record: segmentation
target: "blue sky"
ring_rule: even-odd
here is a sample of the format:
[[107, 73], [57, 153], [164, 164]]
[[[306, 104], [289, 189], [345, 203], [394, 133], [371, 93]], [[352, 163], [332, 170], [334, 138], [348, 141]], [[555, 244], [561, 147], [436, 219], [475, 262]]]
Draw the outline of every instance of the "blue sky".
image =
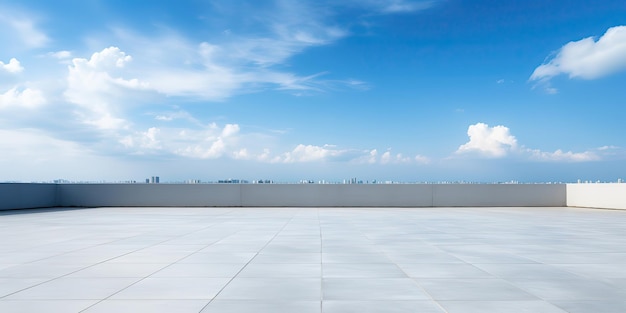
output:
[[45, 181], [54, 179], [123, 181], [158, 175], [165, 181], [240, 179], [272, 179], [278, 181], [318, 180], [339, 181], [353, 177], [371, 181], [515, 181], [527, 182], [593, 180], [612, 181], [626, 177], [626, 137], [623, 130], [626, 117], [626, 2], [609, 0], [534, 1], [439, 0], [249, 1], [67, 1], [0, 1], [0, 181]]

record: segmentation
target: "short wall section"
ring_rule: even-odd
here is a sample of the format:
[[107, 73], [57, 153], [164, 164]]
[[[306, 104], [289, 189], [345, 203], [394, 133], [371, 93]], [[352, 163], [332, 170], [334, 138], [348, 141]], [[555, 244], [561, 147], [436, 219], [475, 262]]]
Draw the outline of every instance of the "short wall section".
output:
[[57, 190], [58, 186], [55, 184], [43, 184], [21, 183], [0, 183], [0, 210], [37, 208], [48, 207], [54, 207], [59, 205], [57, 194]]
[[240, 184], [115, 184], [62, 184], [60, 190], [61, 206], [91, 207], [126, 206], [154, 207], [191, 206], [215, 206], [226, 207], [241, 206], [240, 193]]
[[620, 183], [603, 183], [599, 184], [567, 184], [567, 205], [573, 207], [605, 208], [606, 209], [621, 209], [626, 210], [626, 184]]
[[241, 188], [242, 206], [248, 206], [305, 207], [432, 207], [432, 185], [424, 184], [399, 184], [387, 185], [365, 184], [243, 184]]
[[488, 207], [500, 206], [505, 207], [521, 206], [536, 207], [542, 206], [551, 207], [557, 207], [566, 206], [566, 186], [561, 184], [435, 184], [433, 192], [433, 207], [463, 207], [467, 206]]

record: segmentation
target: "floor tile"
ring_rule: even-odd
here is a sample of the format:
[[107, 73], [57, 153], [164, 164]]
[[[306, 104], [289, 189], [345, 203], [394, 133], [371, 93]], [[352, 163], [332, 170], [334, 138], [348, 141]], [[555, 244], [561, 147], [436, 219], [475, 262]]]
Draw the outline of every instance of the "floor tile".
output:
[[321, 264], [286, 264], [278, 263], [276, 264], [262, 263], [256, 264], [249, 264], [239, 273], [238, 277], [261, 278], [301, 277], [320, 278], [321, 276]]
[[417, 283], [411, 279], [407, 278], [363, 278], [359, 279], [351, 278], [325, 278], [323, 281], [323, 297], [324, 301], [329, 300], [429, 300], [431, 299]]
[[497, 301], [516, 300], [538, 300], [538, 298], [523, 290], [512, 285], [504, 280], [498, 279], [419, 279], [418, 282], [435, 300], [493, 300]]
[[438, 301], [445, 308], [447, 313], [476, 313], [495, 312], [518, 313], [567, 313], [567, 312], [548, 302], [536, 300], [538, 301]]
[[107, 278], [134, 277], [141, 278], [146, 277], [170, 264], [156, 263], [149, 263], [145, 264], [141, 263], [100, 263], [73, 273], [66, 277], [100, 278]]
[[470, 264], [447, 264], [401, 264], [397, 265], [410, 277], [417, 278], [493, 278], [492, 275]]
[[58, 313], [79, 312], [87, 308], [97, 302], [97, 300], [69, 300], [0, 300], [0, 312], [5, 313], [31, 313], [35, 312]]
[[200, 264], [188, 263], [176, 263], [168, 266], [151, 275], [151, 277], [159, 278], [170, 277], [186, 277], [190, 278], [199, 277], [214, 277], [233, 278], [239, 273], [246, 264], [236, 263], [224, 263], [226, 264], [218, 263]]
[[87, 299], [103, 299], [129, 286], [138, 280], [137, 278], [59, 278], [10, 295], [5, 299], [22, 299], [45, 300], [66, 299], [70, 300]]
[[445, 313], [435, 301], [353, 301], [325, 300], [322, 305], [322, 313], [377, 313], [381, 312], [392, 313]]
[[386, 264], [368, 263], [340, 264], [324, 263], [322, 269], [324, 278], [337, 278], [341, 277], [364, 278], [371, 278], [375, 277], [380, 278], [404, 278], [408, 276], [395, 264], [390, 263]]
[[139, 312], [144, 313], [169, 313], [173, 312], [180, 313], [198, 313], [210, 300], [105, 300], [88, 308], [84, 313], [107, 313], [111, 312], [120, 313], [135, 313]]
[[200, 313], [238, 313], [243, 312], [266, 313], [287, 312], [310, 313], [320, 313], [320, 301], [273, 301], [251, 300], [214, 300]]
[[275, 264], [279, 263], [298, 264], [320, 264], [322, 261], [321, 253], [272, 253], [261, 252], [252, 259], [251, 264], [260, 263], [268, 263]]
[[141, 299], [152, 300], [188, 300], [213, 299], [218, 292], [228, 283], [229, 279], [225, 278], [154, 278], [150, 277], [144, 279], [112, 296], [111, 299], [115, 299], [136, 300]]
[[614, 286], [604, 282], [585, 279], [575, 279], [577, 280], [568, 279], [530, 278], [512, 278], [508, 280], [522, 289], [543, 299], [550, 300], [618, 300], [626, 299], [626, 291], [614, 288]]
[[241, 278], [237, 277], [228, 284], [216, 298], [216, 300], [287, 300], [310, 301], [316, 301], [320, 300], [321, 292], [321, 280], [318, 278]]
[[567, 312], [572, 313], [587, 313], [591, 312], [614, 313], [621, 313], [626, 312], [626, 301], [621, 300], [601, 301], [581, 301], [574, 300], [570, 301], [551, 301], [553, 303]]

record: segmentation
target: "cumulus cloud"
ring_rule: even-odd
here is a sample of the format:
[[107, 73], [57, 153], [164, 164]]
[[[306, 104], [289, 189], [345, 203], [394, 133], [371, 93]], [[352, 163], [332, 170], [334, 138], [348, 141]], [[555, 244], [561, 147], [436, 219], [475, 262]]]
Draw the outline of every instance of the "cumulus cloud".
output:
[[381, 164], [385, 164], [396, 163], [396, 164], [401, 163], [409, 163], [413, 161], [413, 159], [404, 155], [400, 153], [396, 154], [395, 155], [390, 152], [392, 151], [387, 151], [381, 156], [380, 161]]
[[479, 123], [469, 126], [467, 133], [469, 137], [469, 141], [459, 147], [456, 154], [477, 153], [484, 156], [497, 158], [506, 156], [511, 150], [516, 148], [517, 144], [516, 138], [510, 134], [509, 128], [500, 125], [492, 127], [484, 123]]
[[539, 161], [581, 162], [602, 160], [602, 154], [607, 155], [612, 149], [607, 146], [593, 150], [581, 152], [564, 151], [560, 149], [553, 152], [549, 152], [528, 148], [524, 146], [518, 146], [516, 137], [511, 134], [509, 128], [501, 125], [493, 127], [483, 123], [479, 123], [469, 126], [468, 130], [469, 142], [460, 146], [455, 153], [458, 155], [471, 153], [490, 158], [500, 158], [508, 156], [513, 156], [524, 159]]
[[199, 129], [163, 127], [151, 127], [144, 131], [134, 131], [120, 138], [119, 142], [128, 153], [138, 155], [154, 154], [175, 155], [195, 159], [213, 159], [223, 157], [232, 157], [237, 155], [243, 158], [245, 148], [239, 146], [240, 129], [238, 124], [228, 124], [221, 128], [216, 124], [211, 124]]
[[21, 90], [16, 87], [11, 89], [0, 95], [0, 109], [4, 109], [16, 107], [20, 107], [29, 109], [33, 109], [38, 107], [46, 103], [46, 100], [41, 91], [36, 89], [26, 88]]
[[131, 136], [127, 136], [123, 137], [120, 141], [126, 148], [132, 148], [136, 149], [137, 154], [142, 154], [149, 150], [158, 150], [162, 148], [161, 143], [158, 137], [161, 131], [159, 128], [154, 127], [150, 127], [147, 131], [143, 132], [144, 131], [137, 132]]
[[[551, 57], [546, 62], [535, 69], [530, 78], [530, 81], [536, 81], [546, 83], [552, 78], [565, 73], [570, 78], [595, 79], [617, 72], [626, 70], [626, 26], [617, 26], [608, 29], [605, 34], [597, 40], [592, 37], [585, 38], [581, 40], [569, 42], [562, 47]], [[557, 91], [552, 88], [552, 92]]]
[[117, 47], [111, 47], [103, 49], [102, 51], [93, 53], [90, 59], [80, 58], [74, 58], [69, 68], [68, 83], [68, 90], [66, 94], [70, 99], [79, 102], [86, 102], [82, 98], [80, 92], [85, 90], [90, 92], [97, 91], [110, 91], [112, 87], [117, 86], [132, 89], [146, 89], [148, 85], [136, 79], [125, 79], [121, 77], [112, 77], [110, 73], [123, 68], [132, 60], [131, 56], [122, 51]]
[[9, 73], [19, 73], [23, 71], [24, 69], [16, 58], [11, 58], [9, 62], [5, 64], [1, 60], [0, 63], [0, 69], [1, 69]]
[[321, 146], [300, 144], [291, 151], [284, 154], [281, 159], [283, 163], [293, 163], [306, 162], [319, 161], [324, 160], [329, 158], [338, 157], [348, 152], [347, 150], [342, 150], [338, 149], [334, 146], [328, 145]]
[[429, 164], [431, 162], [430, 158], [429, 158], [425, 156], [420, 155], [416, 155], [414, 158], [415, 162], [419, 163], [420, 164]]
[[122, 118], [117, 116], [112, 99], [126, 95], [128, 90], [144, 90], [148, 88], [147, 84], [135, 78], [131, 79], [123, 79], [121, 71], [133, 58], [116, 47], [108, 47], [99, 52], [93, 53], [90, 59], [80, 58], [74, 58], [68, 67], [67, 88], [63, 95], [70, 102], [76, 104], [82, 109], [76, 113], [85, 123], [101, 129], [117, 129], [127, 127], [127, 122]]

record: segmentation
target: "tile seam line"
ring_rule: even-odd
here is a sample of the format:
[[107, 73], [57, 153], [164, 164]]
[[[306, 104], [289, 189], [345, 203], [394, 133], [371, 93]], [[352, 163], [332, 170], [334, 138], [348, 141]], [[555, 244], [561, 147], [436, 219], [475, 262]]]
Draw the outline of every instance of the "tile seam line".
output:
[[[443, 313], [450, 313], [436, 300], [435, 300], [433, 296], [422, 286], [418, 283], [416, 279], [412, 278], [403, 268], [399, 266], [397, 262], [393, 261], [389, 256], [388, 253], [383, 250], [381, 250], [382, 254], [383, 255], [388, 259], [393, 262], [394, 265], [408, 278], [423, 291], [438, 308], [442, 310]], [[360, 234], [364, 236], [366, 238], [371, 241], [363, 232], [361, 228], [357, 228]]]
[[[123, 291], [133, 286], [149, 277], [154, 274], [189, 256], [185, 256], [170, 264], [153, 272], [146, 276], [125, 287], [102, 299], [82, 310], [78, 312], [81, 313], [87, 310]], [[168, 239], [157, 243], [125, 254], [120, 256], [125, 256], [132, 253], [152, 247], [153, 247], [176, 238], [183, 237], [203, 230], [208, 229], [216, 225], [217, 224], [212, 224], [209, 226], [176, 236]], [[70, 275], [79, 271], [101, 264], [109, 261], [119, 257], [119, 256], [97, 263], [82, 269], [68, 274], [66, 275]], [[218, 216], [225, 215], [231, 212], [230, 210], [224, 213], [216, 215]], [[204, 247], [197, 250], [194, 254], [207, 247]]]
[[295, 214], [291, 216], [291, 217], [276, 233], [262, 248], [258, 250], [255, 254], [232, 278], [231, 277], [228, 281], [209, 301], [207, 304], [200, 309], [199, 313], [201, 312], [213, 302], [220, 294], [238, 275], [257, 257], [261, 251], [267, 247], [286, 227], [294, 218]]

